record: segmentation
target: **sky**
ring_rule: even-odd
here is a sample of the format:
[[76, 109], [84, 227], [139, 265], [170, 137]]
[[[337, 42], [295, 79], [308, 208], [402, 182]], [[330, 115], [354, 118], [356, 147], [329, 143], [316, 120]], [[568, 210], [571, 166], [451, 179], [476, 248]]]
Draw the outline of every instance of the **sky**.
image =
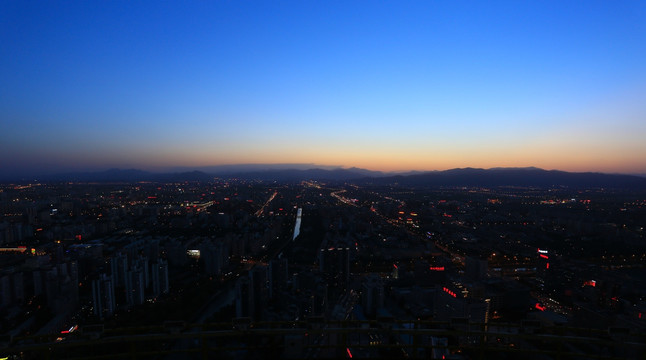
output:
[[161, 170], [177, 166], [194, 167], [225, 164], [308, 163], [387, 171], [438, 170], [462, 167], [538, 167], [548, 169], [646, 174], [646, 1], [308, 1], [36, 1], [0, 0], [0, 172], [12, 174], [42, 174], [54, 172], [122, 168]]

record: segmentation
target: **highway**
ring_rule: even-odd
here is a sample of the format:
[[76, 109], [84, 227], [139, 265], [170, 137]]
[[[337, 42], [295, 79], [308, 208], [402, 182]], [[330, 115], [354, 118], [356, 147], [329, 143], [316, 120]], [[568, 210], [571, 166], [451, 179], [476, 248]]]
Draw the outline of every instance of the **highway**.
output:
[[351, 200], [340, 195], [338, 195], [345, 192], [348, 190], [341, 190], [339, 191], [333, 192], [332, 191], [331, 196], [335, 198], [341, 202], [347, 205], [352, 205], [350, 206], [358, 207], [358, 205], [356, 203]]
[[265, 203], [255, 214], [255, 216], [259, 217], [263, 214], [265, 209], [278, 194], [278, 193], [276, 190]]

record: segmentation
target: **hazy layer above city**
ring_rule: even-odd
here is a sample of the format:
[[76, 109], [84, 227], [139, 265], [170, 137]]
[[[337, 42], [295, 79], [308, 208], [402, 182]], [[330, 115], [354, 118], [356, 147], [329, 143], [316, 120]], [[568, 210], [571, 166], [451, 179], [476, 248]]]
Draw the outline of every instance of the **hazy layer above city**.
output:
[[646, 2], [529, 3], [512, 1], [493, 4], [478, 2], [291, 2], [270, 3], [212, 2], [202, 3], [166, 2], [162, 4], [110, 2], [4, 2], [0, 7], [0, 41], [3, 45], [0, 60], [0, 168], [3, 173], [22, 175], [124, 168], [163, 171], [179, 165], [191, 169], [224, 164], [310, 163], [384, 171], [437, 170], [470, 167], [480, 168], [537, 166], [544, 169], [646, 174], [646, 121]]

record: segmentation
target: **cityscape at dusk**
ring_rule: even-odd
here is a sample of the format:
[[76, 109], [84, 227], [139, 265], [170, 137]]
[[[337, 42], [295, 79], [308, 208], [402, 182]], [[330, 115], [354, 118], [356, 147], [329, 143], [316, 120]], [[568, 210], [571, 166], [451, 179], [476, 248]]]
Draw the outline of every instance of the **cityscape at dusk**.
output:
[[0, 0], [0, 360], [87, 359], [426, 359], [476, 360], [646, 359], [646, 1], [624, 1], [36, 1]]
[[126, 168], [160, 171], [179, 166], [192, 167], [228, 164], [305, 163], [386, 171], [437, 170], [466, 167], [536, 167], [559, 170], [646, 174], [646, 121], [646, 5], [640, 1], [533, 2], [329, 1], [258, 2], [254, 1], [172, 2], [3, 1], [0, 5], [0, 78], [0, 168], [2, 172], [29, 176], [56, 172]]

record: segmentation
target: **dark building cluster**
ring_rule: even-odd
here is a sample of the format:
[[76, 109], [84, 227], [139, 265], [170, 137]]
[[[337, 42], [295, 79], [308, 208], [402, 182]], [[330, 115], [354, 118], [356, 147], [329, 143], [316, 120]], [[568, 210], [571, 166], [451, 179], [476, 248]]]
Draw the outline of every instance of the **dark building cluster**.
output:
[[[635, 357], [644, 347], [617, 349], [601, 345], [621, 329], [626, 340], [646, 334], [646, 193], [603, 189], [491, 187], [423, 188], [309, 181], [288, 183], [215, 179], [209, 182], [67, 183], [4, 184], [0, 188], [0, 300], [2, 347], [0, 353], [13, 358], [30, 358], [23, 348], [34, 336], [55, 334], [54, 343], [72, 342], [84, 329], [130, 329], [143, 326], [228, 324], [230, 329], [302, 328], [302, 332], [266, 333], [220, 355], [234, 358], [272, 356], [290, 358], [378, 357], [471, 358], [474, 343], [491, 352], [548, 348], [544, 341], [515, 335], [531, 329], [560, 329], [560, 334], [574, 336], [570, 329], [589, 329], [585, 339], [600, 338], [567, 345], [574, 354]], [[158, 345], [164, 351], [188, 349], [195, 345], [178, 339]], [[218, 340], [211, 340], [211, 348], [227, 348]], [[262, 355], [252, 349], [265, 347], [273, 350]], [[344, 326], [357, 331], [342, 332]]]

